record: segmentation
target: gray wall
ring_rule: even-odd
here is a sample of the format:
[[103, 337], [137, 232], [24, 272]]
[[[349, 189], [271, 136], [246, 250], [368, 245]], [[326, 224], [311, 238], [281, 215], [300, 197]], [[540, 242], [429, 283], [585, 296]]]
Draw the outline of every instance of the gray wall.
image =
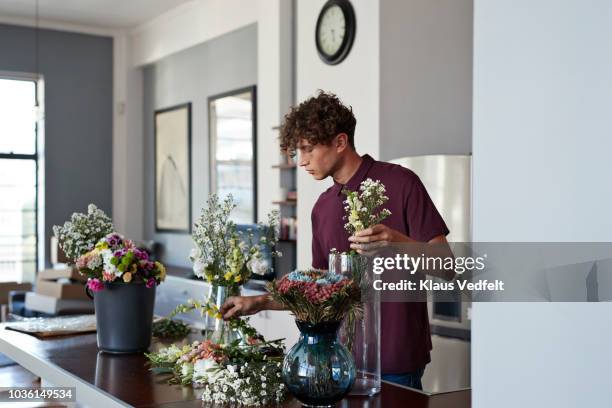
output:
[[145, 143], [144, 173], [145, 177], [144, 188], [145, 206], [144, 217], [145, 239], [153, 239], [163, 244], [165, 252], [162, 256], [164, 262], [173, 265], [191, 267], [188, 255], [193, 245], [190, 234], [164, 233], [156, 233], [154, 218], [154, 111], [160, 109], [188, 102], [192, 102], [192, 216], [196, 219], [205, 203], [209, 192], [209, 147], [207, 98], [213, 95], [256, 84], [257, 80], [257, 25], [253, 24], [170, 56], [144, 68], [143, 83], [144, 100], [143, 111]]
[[[84, 211], [89, 203], [93, 202], [110, 215], [112, 208], [112, 136], [113, 38], [64, 32], [44, 29], [39, 33], [39, 66], [45, 82], [45, 196], [44, 201], [46, 258], [48, 262], [48, 244], [53, 225], [62, 223], [75, 211]], [[6, 25], [0, 25], [0, 71], [34, 73], [36, 69], [35, 56], [35, 32], [34, 28]]]
[[[612, 4], [609, 0], [579, 1], [501, 1], [477, 0], [475, 4], [474, 43], [473, 239], [477, 241], [526, 242], [612, 242], [612, 220], [610, 206], [612, 195], [611, 173], [612, 127], [612, 55], [609, 51], [612, 34]], [[472, 399], [474, 408], [495, 407], [607, 407], [612, 399], [610, 380], [612, 323], [612, 303], [474, 303], [472, 315]]]
[[471, 152], [472, 85], [472, 38], [473, 0], [380, 0], [380, 159], [386, 160], [407, 156], [430, 154], [467, 154]]

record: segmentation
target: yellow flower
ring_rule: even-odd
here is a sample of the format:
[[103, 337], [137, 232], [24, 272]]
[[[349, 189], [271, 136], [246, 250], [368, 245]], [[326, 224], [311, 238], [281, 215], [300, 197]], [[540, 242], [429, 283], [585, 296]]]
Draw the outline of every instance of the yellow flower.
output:
[[212, 317], [216, 319], [221, 319], [222, 317], [222, 316], [218, 311], [214, 310], [208, 310], [207, 313], [210, 317]]
[[230, 281], [232, 279], [232, 275], [233, 275], [231, 271], [229, 272], [227, 272], [224, 276], [225, 280]]
[[166, 274], [166, 269], [164, 265], [159, 262], [156, 261], [155, 264], [160, 273], [160, 280], [163, 281], [165, 280]]
[[123, 281], [127, 283], [131, 282], [132, 278], [132, 273], [128, 272], [127, 272], [123, 274]]
[[241, 276], [239, 275], [234, 278], [234, 282], [239, 283], [241, 280]]
[[95, 245], [95, 249], [101, 250], [110, 248], [109, 247], [108, 244], [106, 241], [101, 241], [103, 242], [99, 242]]

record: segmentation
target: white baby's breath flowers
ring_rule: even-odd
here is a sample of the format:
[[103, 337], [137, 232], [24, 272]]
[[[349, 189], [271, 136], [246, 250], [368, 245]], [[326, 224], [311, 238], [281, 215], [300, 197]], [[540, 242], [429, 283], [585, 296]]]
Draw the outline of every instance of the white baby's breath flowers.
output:
[[96, 243], [114, 230], [111, 219], [101, 210], [93, 204], [89, 204], [87, 214], [81, 213], [73, 213], [70, 220], [65, 222], [63, 226], [54, 226], [53, 231], [58, 241], [61, 248], [69, 259], [73, 262], [82, 255], [92, 250]]
[[[204, 389], [202, 396], [203, 401], [215, 404], [222, 404], [228, 402], [234, 402], [240, 406], [249, 406], [258, 407], [263, 406], [270, 402], [280, 402], [284, 399], [285, 393], [285, 387], [280, 378], [280, 368], [276, 363], [271, 362], [264, 363], [262, 367], [268, 376], [259, 375], [250, 370], [244, 370], [235, 366], [229, 365], [224, 369], [220, 370], [214, 380], [209, 376], [205, 382]], [[235, 378], [240, 373], [241, 378]], [[274, 377], [277, 380], [271, 382]], [[198, 363], [196, 363], [196, 372]]]
[[244, 284], [249, 278], [251, 273], [264, 274], [271, 269], [269, 265], [264, 264], [263, 253], [268, 253], [272, 256], [281, 256], [274, 249], [278, 239], [279, 211], [273, 211], [269, 214], [267, 224], [259, 223], [253, 228], [249, 227], [244, 231], [238, 231], [235, 223], [231, 220], [230, 215], [236, 205], [231, 194], [221, 201], [216, 194], [211, 194], [200, 216], [195, 222], [192, 236], [195, 246], [190, 255], [195, 275], [213, 284], [228, 286]]

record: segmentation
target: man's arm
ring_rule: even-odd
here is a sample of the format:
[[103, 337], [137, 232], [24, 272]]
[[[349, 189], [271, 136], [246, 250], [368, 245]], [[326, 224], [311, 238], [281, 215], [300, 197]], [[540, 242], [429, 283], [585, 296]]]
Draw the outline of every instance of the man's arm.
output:
[[263, 295], [251, 296], [232, 296], [227, 299], [221, 308], [220, 312], [224, 319], [227, 320], [233, 317], [236, 317], [255, 314], [263, 310], [285, 310], [285, 308], [280, 304], [274, 301], [268, 293]]

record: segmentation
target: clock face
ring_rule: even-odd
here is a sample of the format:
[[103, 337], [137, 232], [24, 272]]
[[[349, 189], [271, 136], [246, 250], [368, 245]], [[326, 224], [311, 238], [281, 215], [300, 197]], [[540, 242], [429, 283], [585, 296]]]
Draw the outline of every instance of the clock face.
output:
[[346, 35], [346, 21], [345, 16], [339, 5], [334, 5], [324, 10], [317, 33], [321, 49], [327, 56], [332, 56], [340, 50]]
[[354, 10], [349, 0], [328, 0], [320, 12], [317, 22], [315, 34], [316, 45], [319, 55], [324, 62], [328, 64], [333, 65], [340, 63], [348, 54], [351, 48], [355, 35], [355, 17]]

